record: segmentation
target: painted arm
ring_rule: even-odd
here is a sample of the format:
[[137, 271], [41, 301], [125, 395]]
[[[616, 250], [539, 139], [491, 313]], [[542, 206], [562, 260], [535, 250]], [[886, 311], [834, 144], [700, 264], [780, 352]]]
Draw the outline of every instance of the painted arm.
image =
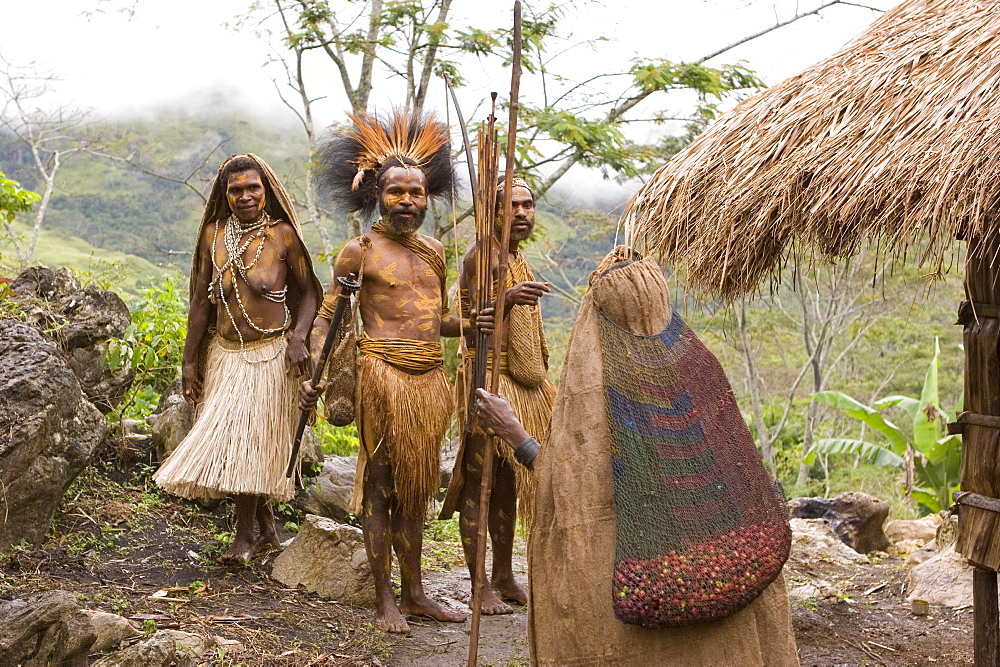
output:
[[[360, 281], [364, 277], [360, 276], [362, 255], [362, 250], [358, 239], [352, 239], [343, 249], [336, 259], [334, 266], [334, 278], [331, 282], [326, 292], [326, 297], [336, 297], [340, 291], [336, 278], [345, 277], [352, 273], [357, 274]], [[313, 321], [310, 337], [311, 361], [316, 364], [332, 322], [318, 313]], [[325, 382], [314, 387], [308, 378], [301, 385], [299, 395], [299, 407], [303, 410], [308, 410], [314, 408], [320, 395], [325, 388]]]

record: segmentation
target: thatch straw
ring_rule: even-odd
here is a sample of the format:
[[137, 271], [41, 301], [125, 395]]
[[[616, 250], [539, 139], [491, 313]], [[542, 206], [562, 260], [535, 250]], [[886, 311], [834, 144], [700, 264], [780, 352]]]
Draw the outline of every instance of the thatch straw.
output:
[[1000, 63], [1000, 9], [995, 2], [980, 0], [908, 0], [882, 16], [865, 32], [832, 57], [740, 104], [656, 172], [627, 206], [623, 220], [636, 248], [686, 262], [691, 287], [729, 296], [752, 292], [766, 275], [777, 271], [792, 239], [830, 258], [849, 255], [863, 243], [877, 242], [881, 253], [919, 249], [919, 260], [939, 269], [957, 232], [976, 236], [996, 227], [1000, 189]]

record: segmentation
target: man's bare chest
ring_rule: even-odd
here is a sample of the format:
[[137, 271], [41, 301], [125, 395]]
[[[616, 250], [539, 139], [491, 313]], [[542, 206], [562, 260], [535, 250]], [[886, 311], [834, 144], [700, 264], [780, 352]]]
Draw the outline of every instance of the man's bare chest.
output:
[[365, 262], [364, 283], [369, 289], [387, 295], [403, 295], [409, 292], [416, 292], [424, 296], [441, 298], [441, 279], [428, 262], [405, 248], [387, 250], [374, 247]]

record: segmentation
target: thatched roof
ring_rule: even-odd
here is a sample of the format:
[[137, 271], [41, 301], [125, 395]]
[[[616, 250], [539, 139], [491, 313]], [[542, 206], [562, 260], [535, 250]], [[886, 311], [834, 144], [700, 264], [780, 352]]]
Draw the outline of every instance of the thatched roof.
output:
[[864, 243], [875, 243], [884, 255], [914, 246], [923, 260], [939, 268], [959, 229], [970, 235], [997, 227], [1000, 195], [1000, 4], [993, 0], [908, 0], [881, 16], [869, 29], [830, 58], [744, 101], [658, 170], [628, 204], [622, 221], [632, 230], [635, 247], [685, 262], [690, 286], [729, 296], [750, 292], [779, 265], [793, 240], [831, 258], [847, 255]]

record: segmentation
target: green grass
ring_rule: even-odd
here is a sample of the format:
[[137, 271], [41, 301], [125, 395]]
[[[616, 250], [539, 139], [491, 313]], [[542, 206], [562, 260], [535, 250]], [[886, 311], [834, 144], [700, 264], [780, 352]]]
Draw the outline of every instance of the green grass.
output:
[[[84, 283], [87, 277], [105, 278], [111, 280], [119, 291], [134, 293], [137, 288], [161, 281], [166, 273], [176, 273], [177, 269], [157, 266], [142, 257], [118, 251], [96, 248], [84, 240], [59, 229], [42, 229], [40, 233], [31, 264], [48, 266], [53, 268], [68, 267], [84, 277]], [[12, 241], [6, 233], [0, 233], [0, 274], [14, 275], [19, 271], [17, 258]], [[30, 229], [27, 224], [15, 221], [14, 228], [22, 245], [30, 238]]]

